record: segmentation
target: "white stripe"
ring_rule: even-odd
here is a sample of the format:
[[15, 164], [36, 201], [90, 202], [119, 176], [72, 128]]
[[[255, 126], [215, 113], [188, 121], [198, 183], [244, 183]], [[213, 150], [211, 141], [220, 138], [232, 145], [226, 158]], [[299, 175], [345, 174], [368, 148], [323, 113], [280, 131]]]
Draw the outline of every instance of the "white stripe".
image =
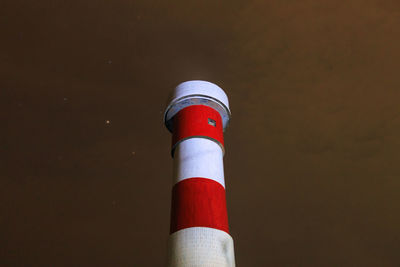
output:
[[196, 177], [208, 178], [216, 181], [225, 187], [224, 179], [223, 158], [223, 152], [220, 146], [215, 142], [206, 138], [199, 138], [191, 138], [184, 140], [177, 145], [174, 154], [174, 184], [185, 179]]
[[235, 265], [233, 242], [232, 236], [223, 231], [205, 227], [192, 227], [190, 228], [182, 229], [170, 235], [168, 242], [168, 262], [167, 266], [172, 267], [234, 267]]

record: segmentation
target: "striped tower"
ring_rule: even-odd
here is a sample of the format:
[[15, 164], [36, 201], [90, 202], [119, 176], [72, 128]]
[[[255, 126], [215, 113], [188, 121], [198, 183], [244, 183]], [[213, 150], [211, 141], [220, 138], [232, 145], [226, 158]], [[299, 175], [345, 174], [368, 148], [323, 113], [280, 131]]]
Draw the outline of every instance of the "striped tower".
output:
[[228, 98], [222, 89], [216, 85], [205, 81], [190, 81], [179, 84], [175, 89], [171, 100], [165, 112], [165, 125], [172, 134], [172, 155], [174, 162], [173, 174], [174, 182], [172, 193], [170, 236], [168, 243], [168, 266], [174, 267], [189, 266], [219, 266], [235, 266], [233, 240], [229, 233], [225, 193], [223, 162], [224, 149], [223, 130], [227, 127], [230, 117]]

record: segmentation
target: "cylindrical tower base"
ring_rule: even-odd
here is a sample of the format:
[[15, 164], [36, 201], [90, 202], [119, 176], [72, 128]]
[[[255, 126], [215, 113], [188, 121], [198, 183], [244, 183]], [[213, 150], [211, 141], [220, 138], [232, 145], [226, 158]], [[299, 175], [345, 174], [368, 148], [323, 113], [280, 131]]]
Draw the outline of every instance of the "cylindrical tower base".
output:
[[224, 231], [206, 227], [191, 227], [176, 232], [170, 235], [168, 245], [168, 267], [186, 266], [195, 267], [234, 267], [235, 265], [233, 243], [232, 237]]

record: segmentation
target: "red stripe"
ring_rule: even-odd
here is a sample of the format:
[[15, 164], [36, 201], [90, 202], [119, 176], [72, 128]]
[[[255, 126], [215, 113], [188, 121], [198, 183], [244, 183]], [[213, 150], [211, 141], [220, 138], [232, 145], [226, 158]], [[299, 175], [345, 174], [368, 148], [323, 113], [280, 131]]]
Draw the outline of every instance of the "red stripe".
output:
[[[203, 136], [209, 138], [218, 142], [222, 146], [224, 145], [223, 134], [222, 120], [219, 112], [212, 108], [207, 106], [201, 105], [193, 105], [185, 108], [181, 110], [173, 117], [173, 123], [172, 150], [178, 142], [184, 139], [191, 137]], [[215, 122], [215, 126], [213, 126], [213, 121]]]
[[190, 178], [181, 181], [174, 185], [172, 195], [171, 224], [170, 233], [190, 227], [208, 227], [221, 230], [229, 233], [226, 203], [225, 190], [223, 186], [214, 180], [203, 178]]

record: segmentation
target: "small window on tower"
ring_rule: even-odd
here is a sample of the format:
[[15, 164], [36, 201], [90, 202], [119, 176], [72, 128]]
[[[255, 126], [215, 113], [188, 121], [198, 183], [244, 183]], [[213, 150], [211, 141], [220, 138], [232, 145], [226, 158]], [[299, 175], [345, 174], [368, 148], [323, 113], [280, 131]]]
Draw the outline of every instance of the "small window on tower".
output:
[[214, 126], [215, 128], [216, 124], [216, 121], [210, 118], [208, 118], [208, 124]]

